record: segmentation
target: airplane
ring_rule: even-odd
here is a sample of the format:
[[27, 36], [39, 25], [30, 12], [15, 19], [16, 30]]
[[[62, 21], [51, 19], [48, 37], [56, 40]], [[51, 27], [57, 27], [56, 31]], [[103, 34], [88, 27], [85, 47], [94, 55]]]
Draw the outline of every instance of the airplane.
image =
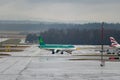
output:
[[118, 48], [120, 48], [120, 44], [113, 38], [115, 37], [110, 37], [111, 45], [111, 47]]
[[113, 38], [115, 37], [110, 37], [111, 45], [110, 44], [111, 49], [108, 49], [107, 52], [109, 54], [118, 54], [116, 55], [120, 56], [120, 44]]
[[65, 52], [72, 54], [72, 51], [79, 50], [73, 45], [69, 45], [55, 44], [45, 44], [45, 43], [42, 37], [40, 35], [39, 40], [39, 48], [48, 50], [52, 51], [52, 55], [53, 54], [60, 52], [61, 52], [62, 55], [64, 51]]

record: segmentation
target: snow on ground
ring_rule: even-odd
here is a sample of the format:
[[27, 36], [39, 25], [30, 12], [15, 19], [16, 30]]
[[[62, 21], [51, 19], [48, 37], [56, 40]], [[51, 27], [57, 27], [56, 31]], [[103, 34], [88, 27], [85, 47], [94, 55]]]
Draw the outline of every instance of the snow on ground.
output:
[[[28, 48], [27, 48], [22, 52], [10, 53], [13, 55], [11, 56], [0, 58], [0, 80], [119, 80], [120, 78], [120, 66], [119, 62], [105, 62], [105, 66], [104, 67], [100, 67], [100, 61], [70, 61], [67, 59], [75, 57], [76, 57], [71, 55], [67, 54], [62, 55], [64, 56], [59, 56], [62, 54], [51, 54], [51, 52], [49, 51], [44, 50], [40, 49], [34, 45], [33, 45]], [[80, 54], [80, 51], [77, 53]], [[77, 59], [79, 57], [77, 56], [76, 56]]]
[[25, 39], [23, 37], [20, 42], [22, 44], [26, 43], [25, 42]]
[[72, 52], [74, 56], [75, 55], [79, 55], [77, 54], [81, 55], [94, 54], [100, 54], [100, 52], [97, 47], [100, 47], [97, 45], [75, 45], [77, 46], [75, 47], [80, 49]]
[[0, 42], [2, 42], [8, 40], [8, 38], [0, 38]]
[[77, 54], [82, 55], [96, 54], [100, 54], [100, 51], [96, 51], [93, 49], [87, 49], [81, 50], [82, 49], [75, 51], [73, 51], [73, 55], [79, 55]]

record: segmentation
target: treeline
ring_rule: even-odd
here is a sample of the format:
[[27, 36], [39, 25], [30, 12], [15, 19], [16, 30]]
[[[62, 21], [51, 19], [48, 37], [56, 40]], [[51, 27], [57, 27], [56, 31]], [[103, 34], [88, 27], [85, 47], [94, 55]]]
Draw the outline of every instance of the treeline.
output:
[[[101, 29], [82, 29], [82, 30], [78, 28], [73, 28], [71, 29], [49, 29], [48, 31], [42, 32], [38, 34], [28, 34], [26, 40], [26, 41], [30, 42], [34, 43], [33, 42], [37, 43], [38, 41], [38, 36], [42, 36], [44, 39], [45, 43], [54, 44], [74, 44], [79, 45], [77, 44], [82, 45], [98, 45], [102, 44], [101, 39]], [[104, 37], [103, 44], [110, 45], [110, 42], [109, 37], [111, 36], [115, 37], [118, 42], [120, 42], [120, 30], [114, 29], [104, 29]]]
[[28, 43], [37, 43], [38, 41], [38, 36], [35, 34], [28, 34], [26, 37], [26, 38], [25, 42]]
[[[0, 31], [15, 31], [30, 32], [41, 32], [46, 31], [50, 29], [54, 29], [52, 28], [57, 29], [69, 29], [67, 28], [71, 29], [69, 28], [73, 29], [71, 28], [87, 29], [99, 29], [101, 27], [101, 23], [83, 23], [85, 24], [77, 23], [66, 23], [52, 22], [47, 22], [33, 21], [15, 21], [17, 20], [13, 21], [15, 20], [11, 21], [12, 20], [8, 21], [10, 20], [4, 20], [6, 21], [2, 20], [2, 22], [0, 19]], [[105, 28], [108, 29], [114, 29], [116, 28], [120, 30], [120, 23], [104, 23]]]

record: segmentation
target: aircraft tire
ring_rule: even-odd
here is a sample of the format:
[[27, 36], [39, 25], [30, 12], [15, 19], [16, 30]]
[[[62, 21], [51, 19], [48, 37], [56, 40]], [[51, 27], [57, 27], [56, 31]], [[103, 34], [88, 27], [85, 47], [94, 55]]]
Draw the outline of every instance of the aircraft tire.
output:
[[62, 50], [61, 54], [64, 54]]

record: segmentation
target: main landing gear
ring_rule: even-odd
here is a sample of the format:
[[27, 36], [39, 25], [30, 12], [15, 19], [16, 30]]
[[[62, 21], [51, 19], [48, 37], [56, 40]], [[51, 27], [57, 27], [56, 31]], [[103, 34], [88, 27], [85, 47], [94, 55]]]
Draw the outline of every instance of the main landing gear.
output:
[[[52, 52], [52, 54], [58, 53], [60, 51], [56, 51], [56, 53], [53, 49]], [[60, 54], [64, 54], [63, 50], [62, 52], [61, 50]]]

